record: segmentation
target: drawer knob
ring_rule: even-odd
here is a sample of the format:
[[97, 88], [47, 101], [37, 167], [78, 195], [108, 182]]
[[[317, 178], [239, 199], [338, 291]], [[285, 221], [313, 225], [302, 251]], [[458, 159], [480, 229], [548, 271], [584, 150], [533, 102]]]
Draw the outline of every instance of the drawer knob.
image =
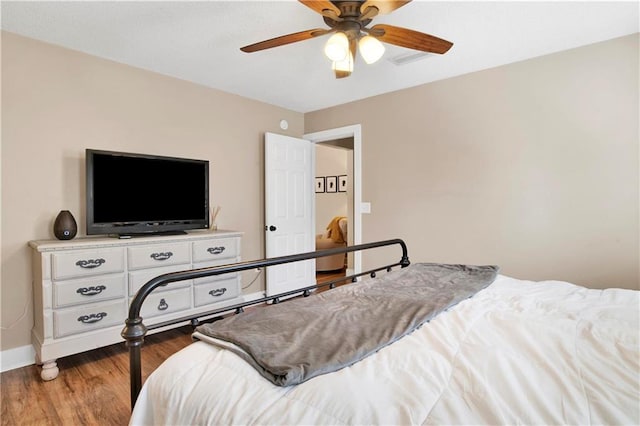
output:
[[222, 296], [226, 291], [228, 289], [224, 288], [219, 289], [211, 290], [209, 293], [211, 296], [216, 297]]
[[224, 252], [225, 248], [224, 246], [219, 246], [221, 247], [211, 247], [206, 250], [211, 254], [215, 255], [220, 254], [223, 252]]
[[85, 269], [91, 269], [96, 268], [106, 263], [106, 260], [102, 258], [101, 258], [96, 259], [80, 260], [75, 263], [75, 265]]
[[100, 294], [103, 290], [106, 290], [106, 286], [102, 285], [98, 285], [100, 286], [93, 286], [86, 288], [87, 287], [79, 288], [78, 288], [76, 292], [84, 296], [91, 296]]
[[163, 261], [168, 259], [172, 257], [173, 255], [173, 253], [169, 251], [169, 252], [152, 253], [150, 256], [153, 259], [157, 261]]
[[163, 311], [169, 308], [169, 306], [166, 302], [164, 298], [162, 298], [159, 303], [159, 304], [157, 308], [158, 310]]
[[85, 315], [78, 317], [77, 321], [87, 324], [95, 323], [103, 319], [103, 318], [107, 316], [107, 313], [103, 312], [95, 314]]

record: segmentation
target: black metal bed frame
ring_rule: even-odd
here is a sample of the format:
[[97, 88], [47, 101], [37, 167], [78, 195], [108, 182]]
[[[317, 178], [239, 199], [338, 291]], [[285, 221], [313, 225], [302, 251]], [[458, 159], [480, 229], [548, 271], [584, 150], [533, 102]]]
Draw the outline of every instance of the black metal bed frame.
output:
[[[392, 239], [383, 241], [297, 254], [205, 268], [163, 274], [150, 280], [140, 288], [130, 305], [128, 317], [125, 321], [125, 326], [121, 334], [124, 339], [129, 350], [130, 364], [130, 378], [131, 408], [133, 409], [142, 385], [141, 372], [141, 346], [148, 331], [184, 322], [190, 321], [192, 326], [197, 326], [202, 318], [214, 317], [221, 314], [234, 311], [238, 314], [243, 312], [245, 307], [268, 302], [275, 304], [279, 303], [281, 298], [300, 294], [306, 297], [310, 295], [312, 290], [324, 287], [334, 288], [336, 283], [350, 280], [355, 282], [359, 276], [369, 275], [374, 278], [377, 272], [385, 270], [389, 272], [394, 267], [399, 266], [403, 268], [410, 264], [406, 245], [402, 239]], [[389, 265], [350, 275], [319, 284], [315, 284], [282, 293], [228, 306], [199, 314], [144, 326], [140, 311], [143, 303], [149, 294], [158, 287], [167, 285], [172, 282], [238, 272], [299, 261], [393, 245], [401, 245], [402, 256], [400, 261]]]

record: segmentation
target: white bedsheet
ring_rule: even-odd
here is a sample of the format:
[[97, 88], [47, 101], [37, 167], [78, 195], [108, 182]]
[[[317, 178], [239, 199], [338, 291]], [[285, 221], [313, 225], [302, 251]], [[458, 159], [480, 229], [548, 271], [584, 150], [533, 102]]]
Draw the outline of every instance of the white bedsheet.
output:
[[203, 342], [197, 342], [170, 357], [146, 380], [130, 420], [133, 425], [274, 424], [281, 425], [318, 424], [398, 425], [421, 424], [447, 425], [454, 424], [569, 424], [573, 425], [618, 424], [636, 425], [640, 423], [640, 292], [620, 289], [592, 290], [559, 281], [531, 282], [499, 276], [492, 285], [439, 316], [410, 335], [357, 364], [334, 373], [317, 377], [298, 386], [284, 388], [273, 385], [233, 353]]

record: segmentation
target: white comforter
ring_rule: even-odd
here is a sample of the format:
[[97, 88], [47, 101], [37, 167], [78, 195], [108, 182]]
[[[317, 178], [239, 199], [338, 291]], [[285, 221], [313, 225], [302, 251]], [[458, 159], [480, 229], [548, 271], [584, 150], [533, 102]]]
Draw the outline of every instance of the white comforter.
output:
[[559, 281], [531, 282], [500, 276], [492, 285], [439, 316], [410, 335], [364, 360], [337, 372], [317, 377], [297, 386], [281, 388], [270, 383], [236, 355], [207, 343], [197, 342], [170, 357], [146, 380], [130, 420], [134, 425], [311, 424], [405, 425], [414, 424], [546, 424], [588, 425], [593, 424], [640, 424], [640, 292], [620, 289], [592, 290]]

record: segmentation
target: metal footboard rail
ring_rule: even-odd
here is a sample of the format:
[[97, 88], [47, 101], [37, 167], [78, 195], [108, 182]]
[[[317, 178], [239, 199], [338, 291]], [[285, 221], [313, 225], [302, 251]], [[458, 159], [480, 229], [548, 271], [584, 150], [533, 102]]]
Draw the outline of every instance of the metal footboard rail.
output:
[[[402, 239], [393, 239], [383, 241], [297, 254], [205, 268], [163, 274], [150, 280], [140, 288], [130, 305], [128, 317], [125, 321], [125, 326], [120, 335], [124, 338], [129, 351], [131, 406], [132, 410], [142, 386], [141, 369], [141, 347], [148, 331], [188, 321], [197, 326], [200, 319], [234, 311], [237, 314], [243, 312], [245, 307], [268, 302], [279, 303], [281, 299], [299, 294], [307, 297], [312, 290], [328, 286], [333, 288], [337, 282], [356, 281], [359, 276], [369, 275], [374, 278], [376, 273], [384, 270], [389, 271], [394, 267], [399, 266], [403, 268], [410, 264], [406, 245]], [[158, 323], [148, 326], [144, 325], [140, 312], [144, 301], [154, 289], [175, 282], [185, 280], [226, 274], [305, 260], [309, 260], [332, 255], [352, 252], [387, 246], [400, 245], [402, 252], [402, 256], [399, 262], [357, 273], [320, 284], [315, 284], [282, 293], [232, 305], [199, 314]]]

